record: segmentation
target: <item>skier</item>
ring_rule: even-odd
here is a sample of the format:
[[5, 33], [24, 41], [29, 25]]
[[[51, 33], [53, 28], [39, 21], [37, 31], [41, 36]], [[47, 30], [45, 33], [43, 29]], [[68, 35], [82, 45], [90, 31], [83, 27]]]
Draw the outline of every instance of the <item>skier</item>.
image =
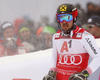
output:
[[[56, 80], [87, 80], [88, 76], [97, 70], [99, 68], [100, 64], [100, 52], [99, 48], [96, 44], [95, 38], [89, 33], [85, 30], [77, 26], [76, 25], [76, 24], [78, 13], [77, 9], [71, 4], [63, 4], [58, 7], [56, 16], [58, 23], [59, 21], [60, 26], [59, 27], [60, 29], [61, 30], [54, 34], [53, 39], [53, 49], [52, 60], [52, 64], [53, 64], [50, 70], [47, 75], [44, 76], [43, 80], [53, 80], [56, 76]], [[92, 60], [88, 66], [89, 55], [91, 58], [92, 56]]]

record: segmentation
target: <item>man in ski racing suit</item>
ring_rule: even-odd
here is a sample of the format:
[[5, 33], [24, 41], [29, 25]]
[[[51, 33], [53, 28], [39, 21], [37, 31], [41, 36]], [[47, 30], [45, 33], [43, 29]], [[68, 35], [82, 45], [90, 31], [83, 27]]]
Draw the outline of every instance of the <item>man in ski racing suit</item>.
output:
[[[53, 46], [52, 63], [52, 67], [48, 73], [43, 79], [44, 80], [53, 80], [56, 75], [56, 80], [87, 80], [88, 76], [97, 70], [99, 68], [100, 64], [100, 52], [99, 48], [96, 44], [96, 42], [93, 36], [85, 30], [75, 25], [77, 20], [78, 12], [76, 8], [71, 4], [63, 4], [58, 7], [56, 16], [58, 23], [59, 21], [60, 27], [59, 25], [60, 30], [58, 32], [54, 34], [53, 39]], [[90, 64], [88, 65], [89, 56], [92, 57], [92, 60]]]

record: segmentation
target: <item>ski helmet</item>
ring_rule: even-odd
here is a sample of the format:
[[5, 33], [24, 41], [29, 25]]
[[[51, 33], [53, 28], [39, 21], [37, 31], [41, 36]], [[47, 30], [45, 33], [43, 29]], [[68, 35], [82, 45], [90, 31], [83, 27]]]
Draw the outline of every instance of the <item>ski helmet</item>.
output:
[[59, 6], [57, 10], [57, 13], [55, 14], [70, 14], [74, 17], [73, 18], [75, 22], [78, 15], [78, 11], [76, 7], [75, 7], [71, 4], [63, 4]]
[[[72, 29], [73, 31], [76, 27], [76, 23], [78, 14], [78, 10], [77, 9], [74, 5], [70, 4], [62, 4], [57, 8], [56, 17], [57, 21], [60, 23], [59, 15], [61, 14], [64, 15], [62, 14], [67, 15], [71, 15], [70, 19], [71, 17], [71, 20], [69, 21], [68, 18], [67, 16], [67, 20], [68, 20], [67, 22], [70, 22], [72, 20], [73, 20], [73, 25], [71, 29], [66, 31], [65, 30], [64, 32], [60, 26], [58, 26], [65, 34], [69, 34]], [[66, 21], [64, 18], [61, 20], [65, 20]]]

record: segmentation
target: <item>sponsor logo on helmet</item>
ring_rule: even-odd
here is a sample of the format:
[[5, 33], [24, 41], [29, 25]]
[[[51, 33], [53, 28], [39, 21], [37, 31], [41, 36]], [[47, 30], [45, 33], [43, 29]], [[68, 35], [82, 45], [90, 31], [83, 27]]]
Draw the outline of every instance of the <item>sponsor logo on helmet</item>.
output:
[[60, 11], [66, 11], [67, 10], [67, 6], [66, 5], [63, 5], [60, 7]]

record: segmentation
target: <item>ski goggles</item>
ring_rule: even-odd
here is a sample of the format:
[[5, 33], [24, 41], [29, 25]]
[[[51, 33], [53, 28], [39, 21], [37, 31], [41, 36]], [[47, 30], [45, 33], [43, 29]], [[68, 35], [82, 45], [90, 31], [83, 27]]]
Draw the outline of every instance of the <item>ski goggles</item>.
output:
[[59, 23], [62, 23], [64, 19], [66, 22], [69, 22], [73, 20], [73, 16], [70, 14], [57, 14], [56, 16]]

